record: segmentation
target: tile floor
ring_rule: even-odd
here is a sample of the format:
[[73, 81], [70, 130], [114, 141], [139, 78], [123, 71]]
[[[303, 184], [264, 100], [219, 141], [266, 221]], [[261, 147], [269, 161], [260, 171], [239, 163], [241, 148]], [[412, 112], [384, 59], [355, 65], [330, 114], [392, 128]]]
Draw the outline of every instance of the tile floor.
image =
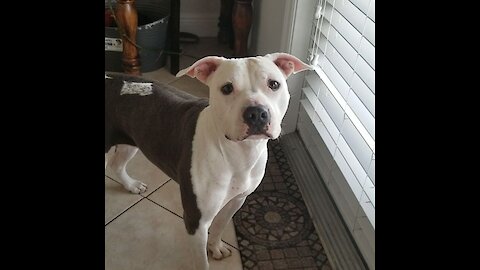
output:
[[[177, 183], [172, 180], [145, 158], [140, 150], [128, 165], [127, 170], [132, 177], [141, 180], [149, 186], [147, 192], [139, 195], [130, 193], [121, 186], [107, 167], [105, 174], [105, 269], [109, 270], [158, 269], [172, 270], [177, 269], [191, 269], [192, 265], [188, 255], [187, 236], [182, 217], [183, 210], [181, 205], [179, 187]], [[153, 79], [166, 83], [197, 96], [208, 97], [208, 88], [198, 81], [187, 76], [177, 78], [169, 73], [168, 66], [142, 75], [147, 78]], [[220, 261], [209, 258], [211, 270], [227, 269], [232, 270], [242, 269], [241, 261], [233, 223], [229, 222], [223, 240], [232, 247], [232, 256]], [[188, 55], [192, 55], [198, 58], [209, 55], [219, 55], [228, 56], [232, 52], [223, 45], [218, 45], [216, 38], [201, 39], [200, 44], [182, 44], [183, 52]], [[197, 60], [193, 57], [182, 56], [180, 60], [180, 69], [185, 68]]]

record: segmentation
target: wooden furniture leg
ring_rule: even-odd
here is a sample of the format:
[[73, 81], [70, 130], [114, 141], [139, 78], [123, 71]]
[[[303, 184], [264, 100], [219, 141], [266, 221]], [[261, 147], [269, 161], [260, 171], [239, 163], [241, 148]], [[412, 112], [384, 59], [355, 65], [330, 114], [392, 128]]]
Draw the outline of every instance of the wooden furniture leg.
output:
[[125, 32], [122, 35], [123, 47], [122, 60], [124, 71], [129, 74], [140, 75], [140, 62], [137, 48], [133, 42], [136, 42], [136, 37], [138, 21], [138, 16], [135, 4], [135, 0], [118, 0], [115, 13], [116, 15], [118, 26]]
[[232, 0], [221, 0], [220, 13], [218, 25], [219, 31], [217, 36], [219, 43], [228, 44], [231, 49], [235, 48], [234, 47], [234, 40], [232, 20], [233, 9], [233, 5], [234, 1]]
[[170, 10], [171, 14], [170, 15], [169, 26], [170, 46], [170, 50], [172, 53], [170, 59], [170, 71], [172, 75], [176, 75], [179, 71], [180, 37], [180, 0], [172, 0], [170, 4]]
[[247, 55], [248, 38], [252, 22], [252, 0], [235, 0], [234, 2], [232, 19], [233, 23], [234, 33], [235, 38], [234, 51], [234, 55], [237, 56], [242, 57]]

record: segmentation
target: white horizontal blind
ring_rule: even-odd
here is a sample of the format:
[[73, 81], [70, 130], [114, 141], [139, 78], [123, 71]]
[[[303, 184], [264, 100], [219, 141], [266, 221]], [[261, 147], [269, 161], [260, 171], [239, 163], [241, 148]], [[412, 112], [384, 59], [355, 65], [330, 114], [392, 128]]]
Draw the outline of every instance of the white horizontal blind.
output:
[[[313, 23], [309, 53], [311, 64], [315, 66], [315, 71], [306, 76], [303, 92], [303, 99], [301, 104], [307, 104], [308, 109], [314, 112], [314, 116], [309, 115], [310, 119], [317, 129], [318, 134], [322, 138], [334, 161], [354, 194], [359, 206], [355, 219], [367, 217], [375, 229], [375, 0], [319, 0]], [[314, 124], [321, 121], [321, 125]]]

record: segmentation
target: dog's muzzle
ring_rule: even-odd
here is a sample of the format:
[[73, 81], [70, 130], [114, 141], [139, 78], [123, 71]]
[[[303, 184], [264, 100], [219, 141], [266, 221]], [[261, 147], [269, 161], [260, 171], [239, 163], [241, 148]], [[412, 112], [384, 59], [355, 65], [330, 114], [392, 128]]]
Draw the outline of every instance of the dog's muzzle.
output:
[[246, 108], [243, 114], [244, 121], [248, 126], [248, 135], [264, 134], [266, 132], [268, 124], [270, 123], [270, 114], [267, 108], [263, 106], [259, 105], [260, 106], [251, 106]]

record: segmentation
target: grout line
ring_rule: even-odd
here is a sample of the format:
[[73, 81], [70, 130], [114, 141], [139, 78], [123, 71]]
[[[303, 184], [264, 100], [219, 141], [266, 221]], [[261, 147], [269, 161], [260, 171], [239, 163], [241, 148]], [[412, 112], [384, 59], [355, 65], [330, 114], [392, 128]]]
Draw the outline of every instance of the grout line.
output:
[[[143, 196], [140, 194], [131, 194], [134, 195], [140, 195], [141, 197], [141, 199], [137, 201], [126, 209], [117, 215], [106, 224], [105, 223], [105, 227], [124, 213], [137, 204], [144, 199], [148, 197]], [[162, 187], [172, 179], [170, 179], [161, 185], [156, 189], [149, 194], [149, 196]], [[114, 179], [107, 175], [104, 175], [107, 177], [117, 183], [123, 186], [123, 185]]]
[[182, 217], [169, 209], [163, 206], [147, 197], [144, 198], [146, 199], [161, 207], [171, 213], [175, 215], [183, 220], [183, 217]]
[[131, 208], [137, 204], [145, 198], [146, 197], [142, 197], [142, 198], [130, 206], [126, 209], [116, 216], [111, 220], [105, 224], [105, 228], [107, 226], [116, 219]]
[[146, 193], [145, 192], [141, 194], [138, 194], [145, 198], [147, 198], [154, 193], [159, 189], [165, 185], [173, 179], [169, 178], [167, 181], [162, 184], [148, 195], [146, 196], [142, 195]]
[[237, 250], [238, 252], [239, 250], [239, 249], [231, 244], [222, 239], [222, 243], [223, 242], [233, 248]]

